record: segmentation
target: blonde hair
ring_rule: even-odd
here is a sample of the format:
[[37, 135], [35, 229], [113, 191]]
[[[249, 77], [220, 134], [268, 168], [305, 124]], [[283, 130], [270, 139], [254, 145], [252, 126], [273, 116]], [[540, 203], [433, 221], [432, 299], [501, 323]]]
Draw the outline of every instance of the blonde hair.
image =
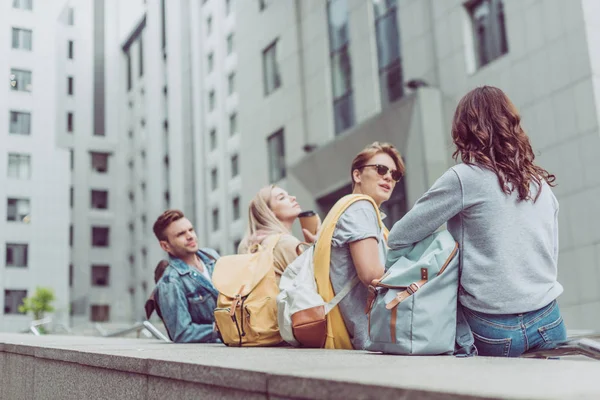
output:
[[378, 154], [384, 153], [390, 156], [394, 162], [398, 171], [404, 176], [405, 167], [400, 154], [396, 148], [391, 143], [381, 143], [376, 141], [366, 147], [359, 153], [357, 155], [352, 162], [351, 167], [351, 173], [352, 187], [354, 190], [355, 183], [353, 175], [353, 170], [359, 169], [367, 163], [369, 159]]
[[248, 211], [248, 228], [245, 236], [238, 247], [238, 253], [246, 253], [251, 242], [258, 234], [272, 235], [270, 234], [289, 234], [290, 232], [276, 216], [270, 206], [270, 202], [272, 191], [278, 186], [274, 185], [270, 185], [260, 189], [250, 203]]

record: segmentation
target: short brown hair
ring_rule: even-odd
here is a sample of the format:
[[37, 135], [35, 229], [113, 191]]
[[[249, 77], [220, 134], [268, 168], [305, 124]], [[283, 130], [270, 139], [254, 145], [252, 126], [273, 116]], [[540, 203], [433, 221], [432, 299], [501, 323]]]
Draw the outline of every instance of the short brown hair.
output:
[[398, 171], [404, 176], [405, 167], [400, 154], [396, 148], [391, 143], [381, 143], [376, 141], [364, 148], [354, 159], [351, 166], [351, 172], [352, 188], [355, 184], [353, 176], [353, 171], [360, 168], [372, 157], [380, 153], [384, 153], [390, 156], [393, 160]]
[[153, 231], [155, 235], [159, 241], [166, 240], [164, 233], [166, 229], [171, 223], [185, 217], [184, 215], [180, 210], [170, 209], [164, 212], [158, 217], [153, 226]]
[[154, 278], [155, 284], [158, 283], [158, 282], [164, 273], [164, 272], [169, 265], [169, 261], [165, 260], [161, 260], [157, 265], [155, 268], [154, 273]]

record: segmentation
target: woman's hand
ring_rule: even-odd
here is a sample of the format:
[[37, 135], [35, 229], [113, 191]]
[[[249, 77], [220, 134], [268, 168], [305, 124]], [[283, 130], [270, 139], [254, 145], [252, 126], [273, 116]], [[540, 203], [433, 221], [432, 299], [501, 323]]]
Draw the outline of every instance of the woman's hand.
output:
[[317, 235], [312, 234], [311, 232], [306, 229], [302, 229], [303, 234], [304, 236], [305, 242], [310, 243], [314, 243], [316, 240]]
[[317, 229], [315, 234], [312, 233], [306, 229], [302, 229], [303, 234], [306, 242], [309, 243], [315, 243], [322, 224], [320, 217], [317, 214], [318, 220]]

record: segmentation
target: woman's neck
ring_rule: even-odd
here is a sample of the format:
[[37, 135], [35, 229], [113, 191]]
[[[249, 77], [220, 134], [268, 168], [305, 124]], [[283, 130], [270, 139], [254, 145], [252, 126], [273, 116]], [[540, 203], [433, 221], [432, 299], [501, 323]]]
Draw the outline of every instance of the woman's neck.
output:
[[281, 222], [285, 228], [286, 228], [288, 232], [291, 232], [292, 230], [293, 223], [295, 219], [292, 220], [282, 221]]
[[354, 186], [354, 188], [352, 194], [361, 194], [370, 196], [376, 203], [378, 208], [380, 208], [382, 203], [381, 201], [377, 201], [374, 197], [369, 194], [364, 192], [360, 186], [358, 184]]

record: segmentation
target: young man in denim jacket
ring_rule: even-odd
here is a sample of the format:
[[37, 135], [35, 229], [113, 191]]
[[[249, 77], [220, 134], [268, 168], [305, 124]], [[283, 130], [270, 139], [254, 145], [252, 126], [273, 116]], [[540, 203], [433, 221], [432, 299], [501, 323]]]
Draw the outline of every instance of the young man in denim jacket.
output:
[[218, 335], [214, 328], [214, 312], [218, 292], [212, 284], [211, 277], [215, 263], [219, 256], [215, 250], [204, 248], [199, 250], [196, 233], [190, 221], [178, 210], [167, 210], [156, 220], [153, 229], [162, 249], [169, 254], [169, 265], [158, 282], [153, 296], [157, 310], [165, 326], [172, 341], [179, 343], [189, 343], [194, 342], [211, 343], [218, 342]]

